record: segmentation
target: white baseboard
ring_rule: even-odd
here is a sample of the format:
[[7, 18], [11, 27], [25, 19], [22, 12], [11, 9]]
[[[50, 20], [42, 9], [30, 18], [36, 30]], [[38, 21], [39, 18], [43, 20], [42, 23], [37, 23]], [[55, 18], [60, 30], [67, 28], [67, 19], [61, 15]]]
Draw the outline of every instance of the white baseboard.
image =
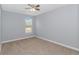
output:
[[11, 42], [18, 40], [27, 39], [27, 38], [36, 37], [40, 39], [54, 43], [58, 45], [60, 45], [67, 48], [74, 50], [79, 52], [79, 49], [74, 47], [72, 47], [68, 45], [61, 43], [51, 40], [47, 39], [43, 37], [33, 35], [29, 36], [26, 37], [22, 38], [21, 38], [10, 40], [5, 41], [1, 42], [0, 47], [1, 45], [1, 44]]
[[68, 45], [61, 43], [51, 40], [47, 39], [43, 37], [38, 36], [34, 36], [40, 39], [48, 41], [54, 43], [58, 45], [60, 45], [67, 48], [74, 50], [79, 52], [79, 49], [74, 47], [72, 47]]
[[35, 37], [35, 35], [30, 35], [32, 36], [29, 36], [21, 38], [14, 39], [5, 41], [2, 41], [1, 44], [11, 42], [18, 40], [21, 40], [33, 37]]

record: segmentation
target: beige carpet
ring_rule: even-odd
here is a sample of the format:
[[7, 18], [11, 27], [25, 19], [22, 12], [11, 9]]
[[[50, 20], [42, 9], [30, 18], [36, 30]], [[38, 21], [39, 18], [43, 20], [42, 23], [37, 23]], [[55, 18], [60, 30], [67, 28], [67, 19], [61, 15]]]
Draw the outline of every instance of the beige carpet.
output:
[[46, 41], [33, 37], [34, 38], [25, 39], [13, 42], [7, 43], [2, 45], [2, 54], [9, 55], [13, 55], [11, 54], [16, 55], [20, 55], [18, 54], [25, 55], [70, 55], [79, 54], [79, 52], [73, 50], [60, 46], [53, 43], [51, 43], [47, 41]]

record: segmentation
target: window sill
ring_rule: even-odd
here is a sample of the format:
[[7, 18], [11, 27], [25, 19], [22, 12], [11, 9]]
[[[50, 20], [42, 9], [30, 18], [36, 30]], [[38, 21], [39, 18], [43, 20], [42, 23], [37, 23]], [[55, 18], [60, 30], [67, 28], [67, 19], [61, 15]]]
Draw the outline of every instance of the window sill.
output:
[[25, 33], [29, 35], [34, 33], [31, 32], [29, 33]]

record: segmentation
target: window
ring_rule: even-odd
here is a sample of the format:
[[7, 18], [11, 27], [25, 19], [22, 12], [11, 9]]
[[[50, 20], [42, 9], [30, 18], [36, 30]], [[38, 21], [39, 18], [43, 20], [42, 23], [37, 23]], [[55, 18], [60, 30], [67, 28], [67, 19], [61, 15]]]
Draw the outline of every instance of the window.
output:
[[27, 17], [25, 20], [26, 27], [25, 30], [26, 33], [32, 33], [32, 18], [31, 17]]

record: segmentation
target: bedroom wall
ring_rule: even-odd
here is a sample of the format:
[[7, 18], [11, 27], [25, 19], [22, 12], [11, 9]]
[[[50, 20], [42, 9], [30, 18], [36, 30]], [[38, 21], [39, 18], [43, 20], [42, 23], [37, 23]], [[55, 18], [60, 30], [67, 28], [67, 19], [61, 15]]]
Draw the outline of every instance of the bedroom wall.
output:
[[46, 38], [50, 40], [65, 44], [66, 45], [68, 45], [72, 47], [79, 48], [79, 44], [78, 31], [79, 31], [78, 28], [79, 24], [78, 26], [78, 5], [69, 5], [61, 8], [55, 9], [57, 10], [52, 11], [39, 15], [35, 17], [36, 19], [36, 35], [42, 37]]
[[0, 8], [0, 42], [1, 40], [1, 6]]
[[0, 54], [1, 52], [1, 46], [2, 34], [2, 30], [1, 32], [2, 28], [1, 24], [2, 26], [2, 24], [1, 20], [2, 21], [1, 13], [2, 15], [1, 11], [2, 13], [2, 9], [0, 4]]
[[[79, 37], [79, 3], [78, 5], [78, 13], [77, 11], [78, 17], [78, 22], [77, 20], [78, 24], [78, 39]], [[79, 46], [79, 43], [78, 44]]]
[[[24, 15], [24, 14], [13, 13], [14, 12], [2, 11], [2, 19], [3, 21], [2, 21], [2, 25], [3, 25], [2, 27], [3, 27], [3, 31], [2, 32], [4, 32], [2, 33], [2, 40], [1, 40], [3, 42], [3, 41], [13, 40], [13, 39], [24, 38], [24, 37], [27, 37], [33, 35], [34, 32], [34, 28], [33, 28], [33, 33], [30, 33], [30, 34], [25, 33], [25, 19], [26, 19], [26, 17], [29, 17], [30, 16]], [[34, 22], [34, 21], [33, 21]], [[34, 24], [34, 23], [33, 24]]]

